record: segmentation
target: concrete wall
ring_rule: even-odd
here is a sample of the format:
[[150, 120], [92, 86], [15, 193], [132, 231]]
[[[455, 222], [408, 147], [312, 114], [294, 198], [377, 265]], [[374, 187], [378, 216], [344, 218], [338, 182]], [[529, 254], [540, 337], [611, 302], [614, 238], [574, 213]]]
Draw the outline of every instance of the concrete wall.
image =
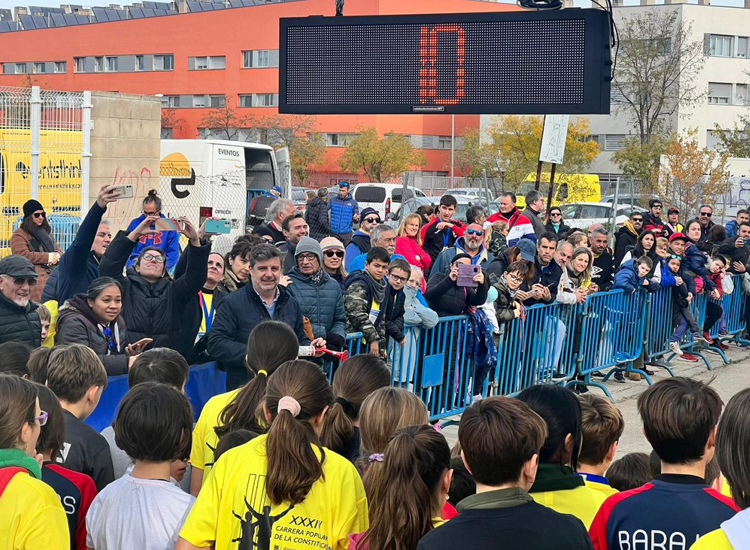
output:
[[92, 93], [92, 116], [90, 197], [89, 204], [93, 204], [101, 187], [105, 185], [133, 185], [136, 195], [131, 199], [121, 199], [109, 207], [106, 215], [111, 221], [113, 234], [119, 229], [124, 229], [131, 219], [140, 215], [142, 200], [149, 190], [159, 188], [160, 137], [161, 119], [161, 105], [159, 97], [151, 96], [123, 94], [97, 91]]

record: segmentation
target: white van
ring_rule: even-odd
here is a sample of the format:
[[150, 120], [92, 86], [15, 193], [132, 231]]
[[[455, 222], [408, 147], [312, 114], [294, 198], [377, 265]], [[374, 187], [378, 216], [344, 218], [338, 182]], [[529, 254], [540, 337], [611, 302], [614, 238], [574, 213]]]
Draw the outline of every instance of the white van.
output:
[[208, 216], [232, 221], [232, 229], [230, 235], [223, 235], [215, 239], [215, 249], [228, 250], [236, 237], [245, 233], [249, 195], [254, 195], [278, 185], [285, 189], [284, 196], [291, 196], [290, 181], [281, 181], [276, 155], [270, 145], [218, 140], [161, 140], [160, 187], [159, 191], [163, 204], [162, 213], [168, 217], [185, 216], [198, 227]]
[[[355, 185], [353, 197], [357, 202], [360, 212], [365, 208], [369, 207], [373, 208], [379, 213], [381, 220], [385, 220], [386, 214], [397, 211], [402, 201], [403, 186], [399, 184], [375, 183], [360, 183]], [[415, 188], [408, 188], [406, 194], [407, 200], [413, 197], [423, 197], [427, 196], [419, 189]]]

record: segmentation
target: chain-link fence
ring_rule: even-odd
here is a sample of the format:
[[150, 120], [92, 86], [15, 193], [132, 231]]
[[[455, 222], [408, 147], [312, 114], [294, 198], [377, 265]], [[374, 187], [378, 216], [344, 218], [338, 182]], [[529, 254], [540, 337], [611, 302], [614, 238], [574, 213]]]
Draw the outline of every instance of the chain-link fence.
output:
[[22, 220], [22, 205], [31, 198], [39, 200], [44, 207], [53, 230], [53, 236], [63, 250], [69, 246], [79, 226], [82, 208], [88, 197], [90, 97], [88, 93], [78, 93], [42, 90], [36, 86], [29, 88], [0, 87], [0, 257], [10, 253], [9, 243], [12, 233]]

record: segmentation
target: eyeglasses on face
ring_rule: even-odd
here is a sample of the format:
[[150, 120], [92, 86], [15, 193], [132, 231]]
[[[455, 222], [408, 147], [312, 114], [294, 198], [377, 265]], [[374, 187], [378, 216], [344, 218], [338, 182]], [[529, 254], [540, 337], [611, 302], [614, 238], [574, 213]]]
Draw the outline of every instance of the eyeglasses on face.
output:
[[551, 212], [550, 215], [550, 217], [561, 217], [561, 213], [559, 212]]
[[146, 211], [145, 209], [142, 211], [144, 215], [149, 216], [153, 216], [158, 215], [160, 214], [160, 210], [148, 211]]
[[381, 220], [378, 218], [376, 218], [369, 217], [364, 219], [364, 221], [368, 223], [377, 223], [379, 224]]
[[336, 256], [334, 257], [342, 258], [346, 255], [344, 251], [336, 250], [327, 250], [326, 252], [325, 250], [325, 255], [330, 258]]
[[40, 426], [45, 426], [47, 422], [49, 417], [48, 413], [44, 411], [40, 411], [40, 415], [34, 418], [34, 422], [38, 421]]
[[507, 276], [509, 280], [514, 282], [516, 283], [520, 283], [524, 280], [522, 278], [517, 275], [513, 273], [508, 273]]
[[634, 218], [631, 220], [635, 223], [642, 223], [644, 221], [643, 218]]
[[32, 287], [36, 286], [37, 282], [37, 278], [28, 278], [18, 277], [13, 279], [14, 284], [17, 286], [23, 286], [26, 282], [31, 287]]
[[703, 217], [708, 217], [708, 218], [712, 217], [712, 213], [710, 212], [700, 212], [700, 216]]
[[307, 262], [311, 262], [317, 258], [314, 254], [310, 254], [304, 253], [306, 254], [301, 254], [297, 257], [298, 261]]
[[661, 209], [664, 207], [660, 204], [654, 204], [652, 207], [652, 208], [657, 209]]
[[393, 273], [389, 273], [389, 278], [397, 282], [404, 283], [407, 281], [407, 277], [402, 277]]
[[672, 254], [670, 255], [670, 259], [676, 259], [681, 261], [682, 259], [682, 257], [680, 255]]
[[34, 212], [33, 215], [34, 218], [44, 218], [46, 214], [43, 210], [42, 212]]
[[164, 263], [165, 261], [164, 255], [147, 253], [143, 255], [143, 260], [150, 261], [154, 261], [157, 263]]
[[484, 232], [483, 230], [471, 229], [467, 229], [466, 232], [469, 236], [470, 235], [482, 236]]

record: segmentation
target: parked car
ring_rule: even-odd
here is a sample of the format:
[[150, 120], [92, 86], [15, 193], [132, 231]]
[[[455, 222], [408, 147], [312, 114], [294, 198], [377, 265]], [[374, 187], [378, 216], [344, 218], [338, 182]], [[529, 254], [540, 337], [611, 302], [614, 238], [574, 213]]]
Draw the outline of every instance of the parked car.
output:
[[[572, 228], [578, 228], [585, 229], [596, 223], [607, 224], [611, 223], [611, 219], [613, 208], [613, 204], [602, 202], [591, 203], [587, 202], [581, 203], [574, 203], [561, 206], [563, 221]], [[618, 226], [623, 225], [633, 211], [642, 212], [646, 210], [638, 206], [631, 207], [629, 204], [620, 204], [616, 209], [616, 213], [615, 224]]]
[[[658, 195], [638, 194], [626, 194], [620, 193], [617, 200], [620, 205], [632, 205], [647, 209], [650, 200], [655, 199], [659, 200]], [[615, 198], [613, 193], [602, 198], [602, 202], [607, 203], [614, 203]], [[664, 212], [666, 213], [666, 208]]]
[[[353, 198], [357, 201], [360, 211], [365, 208], [370, 207], [375, 209], [383, 220], [390, 213], [396, 210], [402, 201], [403, 186], [399, 184], [375, 183], [360, 183], [355, 186], [353, 194]], [[426, 197], [425, 193], [419, 189], [413, 188], [408, 188], [406, 195], [407, 200], [413, 197]]]

